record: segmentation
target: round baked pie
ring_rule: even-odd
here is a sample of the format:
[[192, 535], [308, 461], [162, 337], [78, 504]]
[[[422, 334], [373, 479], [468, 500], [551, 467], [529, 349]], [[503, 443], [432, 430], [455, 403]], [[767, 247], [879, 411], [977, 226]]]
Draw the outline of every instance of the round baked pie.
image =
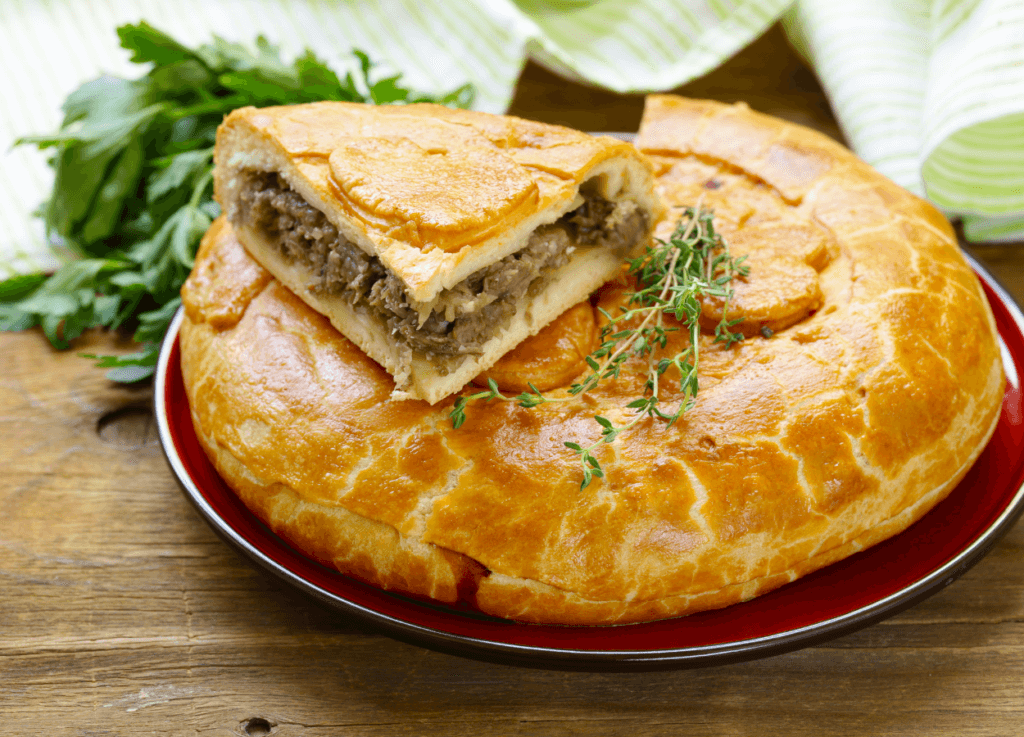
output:
[[[994, 429], [1005, 386], [990, 308], [946, 221], [932, 206], [894, 185], [832, 140], [807, 129], [733, 106], [660, 95], [649, 99], [637, 145], [653, 162], [662, 196], [674, 208], [657, 231], [665, 238], [682, 208], [703, 198], [735, 256], [746, 255], [750, 275], [737, 280], [727, 314], [746, 338], [726, 348], [709, 333], [701, 338], [700, 390], [694, 407], [672, 426], [647, 419], [596, 452], [606, 475], [582, 490], [579, 460], [563, 443], [592, 444], [601, 437], [595, 414], [621, 425], [633, 415], [627, 404], [641, 394], [646, 363], [628, 363], [619, 378], [570, 401], [526, 409], [509, 402], [471, 403], [461, 429], [451, 427], [452, 396], [437, 403], [392, 399], [393, 378], [253, 260], [223, 219], [208, 232], [183, 293], [182, 368], [196, 433], [216, 468], [245, 504], [275, 532], [307, 555], [376, 586], [448, 602], [467, 602], [486, 613], [528, 622], [605, 625], [680, 616], [750, 599], [898, 533], [942, 500], [975, 461]], [[615, 314], [631, 287], [624, 275], [566, 313], [489, 369], [488, 375], [514, 394], [529, 380], [559, 396], [586, 367], [583, 359], [596, 345], [602, 309]], [[702, 306], [708, 326], [720, 320], [723, 304], [709, 300]], [[678, 387], [668, 386], [663, 401], [678, 400]]]

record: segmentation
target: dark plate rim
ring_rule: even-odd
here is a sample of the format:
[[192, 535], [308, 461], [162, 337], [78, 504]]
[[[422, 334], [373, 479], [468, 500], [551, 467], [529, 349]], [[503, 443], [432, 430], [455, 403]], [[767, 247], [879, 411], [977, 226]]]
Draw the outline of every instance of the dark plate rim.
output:
[[[771, 635], [715, 644], [659, 650], [587, 650], [526, 645], [476, 638], [423, 626], [371, 609], [320, 588], [261, 552], [215, 511], [190, 476], [174, 444], [164, 398], [173, 350], [184, 314], [179, 307], [162, 344], [154, 379], [154, 411], [161, 445], [176, 480], [193, 506], [221, 538], [247, 556], [254, 564], [328, 606], [380, 628], [394, 638], [449, 653], [488, 661], [534, 667], [598, 671], [631, 671], [677, 669], [709, 666], [762, 658], [817, 644], [856, 631], [908, 608], [952, 583], [982, 558], [1024, 512], [1024, 484], [1018, 489], [1001, 514], [971, 542], [945, 563], [904, 588], [844, 614]], [[1011, 296], [977, 260], [965, 252], [968, 263], [1002, 303], [1018, 331], [1024, 336], [1024, 314]], [[1005, 360], [1007, 349], [1000, 337]]]

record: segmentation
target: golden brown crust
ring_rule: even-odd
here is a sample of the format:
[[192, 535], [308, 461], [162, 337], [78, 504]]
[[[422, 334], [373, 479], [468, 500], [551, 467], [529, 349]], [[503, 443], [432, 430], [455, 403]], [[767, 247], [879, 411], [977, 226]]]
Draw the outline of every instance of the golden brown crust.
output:
[[[902, 531], [944, 497], [974, 461], [996, 425], [1004, 382], [991, 312], [944, 219], [931, 206], [897, 188], [836, 144], [805, 129], [752, 113], [742, 107], [656, 96], [650, 102], [638, 144], [652, 154], [667, 200], [682, 205], [703, 195], [736, 248], [805, 266], [801, 279], [781, 280], [769, 266], [753, 268], [735, 308], [758, 330], [730, 350], [702, 341], [701, 389], [696, 407], [672, 428], [647, 421], [598, 452], [608, 477], [580, 492], [578, 462], [561, 444], [568, 439], [589, 445], [600, 436], [594, 413], [621, 422], [642, 385], [642, 366], [629, 366], [619, 381], [578, 400], [528, 410], [501, 402], [471, 406], [465, 426], [454, 432], [446, 418], [452, 403], [393, 402], [389, 377], [286, 290], [238, 264], [240, 248], [226, 229], [210, 232], [196, 267], [201, 276], [210, 258], [235, 266], [220, 277], [238, 288], [194, 276], [184, 289], [183, 368], [197, 431], [224, 476], [275, 527], [274, 503], [282, 488], [306, 506], [302, 523], [292, 514], [274, 528], [340, 568], [383, 586], [469, 599], [485, 612], [526, 621], [589, 624], [640, 621], [685, 614], [745, 600]], [[224, 294], [255, 294], [234, 325], [210, 323]], [[614, 311], [626, 287], [613, 283], [598, 294], [597, 305]], [[357, 554], [317, 553], [350, 548]], [[776, 324], [771, 339], [759, 330]]]
[[593, 309], [589, 301], [583, 301], [568, 309], [536, 335], [506, 354], [494, 365], [474, 379], [474, 384], [484, 388], [489, 380], [494, 380], [501, 390], [516, 393], [529, 390], [531, 386], [543, 391], [567, 386], [586, 369], [585, 359], [597, 346], [598, 328]]

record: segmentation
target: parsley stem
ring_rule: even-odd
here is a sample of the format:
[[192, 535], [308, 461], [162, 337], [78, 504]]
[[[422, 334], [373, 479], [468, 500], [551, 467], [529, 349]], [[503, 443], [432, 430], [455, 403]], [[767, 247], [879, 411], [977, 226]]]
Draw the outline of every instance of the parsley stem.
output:
[[189, 117], [208, 115], [212, 113], [225, 113], [252, 103], [248, 97], [241, 95], [235, 95], [227, 97], [218, 97], [206, 102], [169, 111], [165, 114], [172, 122]]
[[193, 189], [189, 202], [189, 206], [193, 208], [197, 207], [206, 189], [211, 183], [213, 179], [213, 170], [211, 168], [199, 179]]

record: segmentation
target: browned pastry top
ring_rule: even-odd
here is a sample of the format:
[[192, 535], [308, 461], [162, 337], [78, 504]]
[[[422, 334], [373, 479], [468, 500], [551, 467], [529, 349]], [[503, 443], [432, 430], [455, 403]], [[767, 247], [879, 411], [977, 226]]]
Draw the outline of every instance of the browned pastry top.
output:
[[[453, 402], [390, 401], [393, 384], [387, 374], [245, 256], [228, 227], [219, 221], [209, 232], [183, 294], [187, 317], [182, 329], [183, 370], [197, 433], [221, 474], [271, 527], [309, 554], [380, 586], [449, 601], [467, 599], [486, 612], [522, 620], [584, 624], [638, 621], [690, 613], [751, 598], [899, 532], [941, 500], [969, 468], [994, 428], [1004, 387], [992, 315], [946, 221], [934, 208], [885, 179], [842, 147], [815, 132], [737, 107], [664, 96], [650, 99], [637, 145], [652, 157], [666, 201], [684, 207], [703, 195], [735, 254], [747, 254], [751, 275], [737, 283], [729, 317], [743, 316], [746, 340], [725, 350], [704, 336], [698, 404], [671, 428], [649, 420], [597, 452], [607, 476], [581, 492], [578, 461], [562, 442], [592, 443], [601, 436], [595, 413], [621, 424], [631, 416], [625, 405], [640, 394], [644, 365], [632, 363], [618, 380], [570, 402], [525, 409], [502, 402], [470, 405], [466, 425], [454, 431], [446, 416]], [[577, 307], [496, 367], [499, 381], [552, 376], [563, 388], [595, 330], [591, 306]], [[594, 304], [614, 312], [628, 285], [612, 282], [595, 297]], [[721, 305], [707, 303], [704, 317], [713, 322]]]
[[520, 119], [430, 105], [380, 106], [338, 102], [324, 102], [292, 106], [237, 109], [225, 118], [217, 141], [218, 193], [232, 189], [223, 178], [239, 166], [233, 159], [248, 150], [261, 150], [266, 160], [252, 159], [259, 169], [273, 159], [287, 161], [310, 188], [307, 197], [348, 219], [366, 239], [365, 248], [379, 253], [411, 288], [420, 288], [467, 259], [476, 264], [480, 252], [496, 251], [495, 240], [527, 223], [533, 231], [538, 213], [569, 210], [581, 183], [605, 162], [630, 167], [636, 188], [650, 181], [650, 167], [629, 144], [610, 137], [593, 137], [568, 128]]

